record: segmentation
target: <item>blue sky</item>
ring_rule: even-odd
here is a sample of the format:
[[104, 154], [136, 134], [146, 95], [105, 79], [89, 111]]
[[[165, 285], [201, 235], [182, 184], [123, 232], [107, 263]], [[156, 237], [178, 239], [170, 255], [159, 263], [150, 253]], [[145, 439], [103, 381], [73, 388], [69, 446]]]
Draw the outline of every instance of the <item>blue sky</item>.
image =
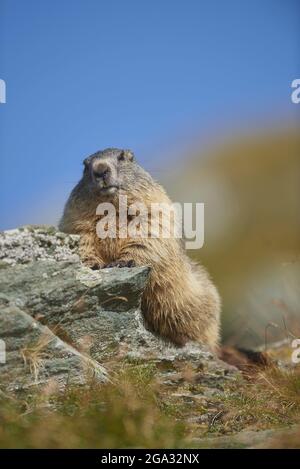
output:
[[128, 147], [134, 150], [140, 162], [151, 170], [163, 167], [174, 150], [184, 146], [190, 139], [208, 133], [213, 140], [221, 128], [254, 127], [257, 123], [280, 122], [296, 118], [296, 106], [290, 102], [290, 82], [299, 76], [299, 43], [298, 30], [300, 6], [298, 0], [217, 0], [109, 0], [0, 0], [0, 78], [5, 80], [7, 88], [7, 104], [0, 104], [0, 229], [10, 228], [24, 223], [55, 222], [61, 211], [65, 198], [80, 176], [82, 159], [94, 151], [110, 146]]

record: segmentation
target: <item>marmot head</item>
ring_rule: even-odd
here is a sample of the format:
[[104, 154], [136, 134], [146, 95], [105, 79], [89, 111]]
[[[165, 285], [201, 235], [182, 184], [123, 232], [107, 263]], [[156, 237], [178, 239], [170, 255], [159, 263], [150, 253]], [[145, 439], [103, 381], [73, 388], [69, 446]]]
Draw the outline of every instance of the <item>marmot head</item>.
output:
[[120, 190], [127, 190], [130, 185], [134, 184], [134, 176], [135, 170], [138, 166], [135, 161], [133, 151], [113, 148], [109, 148], [102, 151], [100, 151], [90, 156], [83, 161], [84, 167], [84, 171], [83, 178], [91, 190], [95, 190], [104, 197], [114, 196]]

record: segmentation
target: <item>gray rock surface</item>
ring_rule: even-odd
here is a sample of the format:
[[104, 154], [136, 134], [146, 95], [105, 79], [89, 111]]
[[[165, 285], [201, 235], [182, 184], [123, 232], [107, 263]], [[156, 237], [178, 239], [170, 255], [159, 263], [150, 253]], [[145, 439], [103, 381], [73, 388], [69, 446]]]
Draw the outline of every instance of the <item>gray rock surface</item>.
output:
[[84, 384], [91, 379], [95, 379], [101, 382], [107, 381], [107, 373], [101, 365], [90, 358], [82, 354], [59, 338], [48, 328], [42, 325], [16, 306], [12, 305], [4, 306], [2, 301], [0, 320], [0, 335], [5, 347], [5, 363], [0, 364], [0, 390], [5, 393], [31, 391], [31, 388], [51, 385], [58, 390], [64, 389], [66, 385], [75, 384]]
[[20, 264], [24, 264], [36, 260], [54, 260], [58, 261], [69, 260], [80, 260], [77, 251], [79, 236], [62, 233], [57, 231], [55, 227], [46, 225], [34, 226], [29, 225], [19, 228], [0, 232], [0, 267], [7, 264], [11, 265]]
[[[0, 364], [0, 384], [2, 391], [32, 387], [39, 382], [44, 384], [52, 379], [57, 380], [62, 388], [68, 381], [86, 383], [86, 373], [82, 372], [82, 368], [93, 370], [94, 376], [103, 381], [108, 377], [105, 371], [113, 362], [128, 360], [151, 364], [157, 367], [157, 376], [165, 386], [173, 386], [176, 399], [187, 399], [176, 394], [177, 385], [181, 383], [184, 369], [192, 369], [198, 381], [208, 393], [221, 393], [222, 383], [236, 375], [236, 370], [222, 362], [201, 346], [191, 343], [181, 349], [165, 343], [144, 328], [140, 307], [141, 296], [149, 275], [149, 267], [104, 269], [100, 271], [93, 271], [81, 264], [77, 253], [78, 237], [63, 234], [50, 227], [35, 227], [31, 226], [0, 233], [0, 339], [5, 341], [7, 349], [6, 365]], [[35, 347], [39, 350], [36, 367], [29, 354], [35, 355]], [[45, 346], [41, 350], [41, 340]]]

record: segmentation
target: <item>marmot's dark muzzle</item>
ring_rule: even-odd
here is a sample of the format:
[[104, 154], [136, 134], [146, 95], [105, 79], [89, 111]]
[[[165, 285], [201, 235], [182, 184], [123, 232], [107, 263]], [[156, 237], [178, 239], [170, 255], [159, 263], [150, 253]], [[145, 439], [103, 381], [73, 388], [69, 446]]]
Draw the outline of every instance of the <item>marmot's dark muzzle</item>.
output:
[[108, 180], [111, 174], [111, 168], [106, 162], [100, 161], [99, 162], [95, 162], [92, 169], [93, 171], [93, 177], [94, 177], [96, 181], [103, 180], [104, 182]]
[[96, 160], [92, 166], [92, 176], [94, 181], [97, 185], [100, 190], [103, 191], [115, 192], [118, 188], [118, 183], [116, 177], [116, 171], [112, 164], [106, 161]]

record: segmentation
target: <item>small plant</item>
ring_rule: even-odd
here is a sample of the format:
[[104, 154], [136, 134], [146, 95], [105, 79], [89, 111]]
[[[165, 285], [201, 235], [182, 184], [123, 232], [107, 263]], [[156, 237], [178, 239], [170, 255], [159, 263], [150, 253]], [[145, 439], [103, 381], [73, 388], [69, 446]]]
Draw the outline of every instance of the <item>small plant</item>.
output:
[[37, 382], [40, 369], [45, 365], [43, 363], [48, 354], [45, 351], [45, 350], [54, 338], [51, 334], [44, 333], [35, 344], [23, 348], [21, 351], [25, 366], [29, 365], [30, 371], [34, 377], [35, 382]]

